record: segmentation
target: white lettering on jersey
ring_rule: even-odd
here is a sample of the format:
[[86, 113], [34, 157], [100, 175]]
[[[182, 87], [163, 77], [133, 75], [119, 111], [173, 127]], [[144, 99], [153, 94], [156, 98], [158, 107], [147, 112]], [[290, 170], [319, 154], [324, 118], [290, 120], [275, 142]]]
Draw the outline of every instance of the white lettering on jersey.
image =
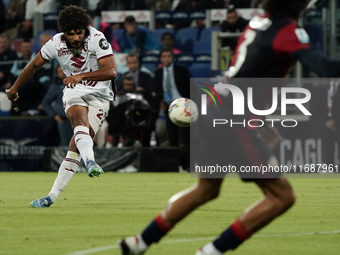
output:
[[302, 28], [296, 28], [295, 30], [295, 34], [296, 34], [299, 41], [303, 44], [309, 44], [310, 42], [309, 36], [308, 35], [306, 31]]

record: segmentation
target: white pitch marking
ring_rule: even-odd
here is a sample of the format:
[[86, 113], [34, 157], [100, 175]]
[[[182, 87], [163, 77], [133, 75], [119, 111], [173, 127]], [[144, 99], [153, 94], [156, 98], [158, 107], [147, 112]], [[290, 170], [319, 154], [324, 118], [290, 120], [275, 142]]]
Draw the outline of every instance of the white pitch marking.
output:
[[[267, 237], [288, 236], [300, 236], [317, 235], [336, 234], [340, 234], [340, 230], [336, 230], [332, 231], [324, 231], [316, 232], [296, 233], [292, 233], [272, 234], [257, 234], [253, 236], [255, 237]], [[116, 249], [120, 248], [119, 247], [118, 245], [112, 245], [110, 246], [103, 246], [89, 249], [85, 250], [77, 251], [71, 253], [65, 254], [63, 255], [81, 255], [92, 254], [107, 250]], [[183, 243], [201, 241], [207, 241], [215, 239], [217, 237], [204, 237], [206, 238], [185, 239], [166, 240], [161, 242], [162, 243]]]

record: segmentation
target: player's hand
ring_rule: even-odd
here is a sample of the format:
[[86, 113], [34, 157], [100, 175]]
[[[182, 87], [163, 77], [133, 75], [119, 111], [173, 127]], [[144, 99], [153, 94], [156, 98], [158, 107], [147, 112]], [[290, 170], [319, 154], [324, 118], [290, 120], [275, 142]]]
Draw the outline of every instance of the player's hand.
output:
[[262, 139], [269, 147], [269, 148], [274, 149], [283, 139], [278, 130], [274, 127], [266, 126], [264, 126], [257, 129], [257, 130], [260, 135]]
[[9, 100], [12, 101], [16, 101], [19, 97], [18, 92], [13, 90], [14, 89], [6, 89], [5, 91]]
[[67, 88], [74, 88], [78, 82], [79, 84], [80, 80], [81, 82], [83, 78], [82, 74], [77, 74], [79, 75], [73, 75], [68, 77], [64, 79], [63, 80], [63, 84], [65, 84]]

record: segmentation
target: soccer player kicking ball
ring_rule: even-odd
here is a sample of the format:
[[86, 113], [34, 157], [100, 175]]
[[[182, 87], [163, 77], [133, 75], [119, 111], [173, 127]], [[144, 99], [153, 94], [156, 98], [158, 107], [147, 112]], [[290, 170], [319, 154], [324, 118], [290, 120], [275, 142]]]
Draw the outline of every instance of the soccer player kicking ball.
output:
[[23, 84], [48, 60], [56, 58], [67, 77], [63, 81], [65, 88], [63, 98], [64, 108], [67, 116], [74, 130], [74, 135], [71, 140], [67, 154], [59, 169], [57, 177], [49, 194], [45, 197], [32, 201], [31, 206], [37, 208], [51, 206], [79, 168], [81, 158], [84, 160], [89, 177], [98, 176], [104, 172], [99, 165], [95, 163], [93, 148], [93, 137], [99, 129], [108, 112], [110, 103], [113, 99], [114, 95], [111, 88], [111, 80], [115, 79], [117, 74], [117, 70], [111, 47], [101, 32], [89, 26], [90, 19], [83, 8], [71, 5], [65, 7], [59, 14], [57, 23], [58, 29], [62, 32], [57, 34], [49, 40], [31, 62], [27, 65], [11, 88], [5, 91], [9, 100], [14, 101], [19, 98], [18, 91]]
[[[323, 77], [340, 77], [340, 61], [335, 59], [329, 59], [316, 49], [311, 48], [308, 36], [304, 30], [298, 27], [296, 21], [306, 8], [310, 0], [262, 0], [266, 14], [260, 17], [255, 17], [244, 31], [239, 39], [234, 58], [228, 73], [228, 78], [249, 78], [284, 77], [289, 69], [297, 59], [309, 69]], [[247, 179], [255, 182], [263, 192], [265, 197], [249, 208], [241, 215], [220, 236], [197, 251], [195, 255], [220, 255], [236, 248], [256, 232], [289, 209], [295, 203], [295, 196], [287, 180], [280, 175], [268, 175], [266, 179], [257, 178]], [[170, 199], [167, 206], [139, 235], [126, 238], [119, 243], [123, 255], [142, 255], [154, 243], [158, 242], [171, 229], [180, 221], [198, 207], [216, 198], [219, 193], [223, 179], [207, 179], [201, 178], [197, 184], [190, 188], [177, 194]], [[206, 155], [207, 159], [215, 158], [215, 153], [222, 157], [224, 162], [238, 167], [242, 166], [278, 165], [271, 149], [256, 135], [256, 130], [236, 126], [222, 129], [223, 134], [213, 134], [206, 132], [200, 138], [202, 142], [197, 158], [201, 160]], [[254, 102], [260, 102], [263, 110], [271, 98], [266, 96], [272, 88], [258, 83], [260, 93], [254, 94]], [[209, 140], [213, 140], [217, 144], [223, 144], [225, 150], [218, 151], [204, 146]], [[232, 98], [231, 93], [227, 97], [223, 97], [223, 105], [231, 105]], [[222, 109], [227, 119], [234, 117], [228, 115], [231, 111], [228, 106]], [[250, 119], [252, 114], [248, 111], [244, 117]], [[216, 112], [218, 107], [210, 107], [209, 110]], [[247, 90], [246, 85], [240, 88], [243, 92]]]

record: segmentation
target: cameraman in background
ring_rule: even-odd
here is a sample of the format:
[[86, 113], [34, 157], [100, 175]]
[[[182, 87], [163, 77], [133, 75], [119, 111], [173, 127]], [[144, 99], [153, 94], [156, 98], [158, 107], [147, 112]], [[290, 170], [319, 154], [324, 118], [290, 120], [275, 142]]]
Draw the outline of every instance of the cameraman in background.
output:
[[128, 146], [139, 145], [148, 146], [152, 129], [151, 113], [152, 111], [148, 102], [144, 98], [142, 94], [136, 90], [134, 78], [131, 74], [126, 74], [121, 77], [119, 84], [120, 89], [117, 96], [116, 101], [112, 102], [107, 119], [109, 125], [108, 132], [113, 145]]

